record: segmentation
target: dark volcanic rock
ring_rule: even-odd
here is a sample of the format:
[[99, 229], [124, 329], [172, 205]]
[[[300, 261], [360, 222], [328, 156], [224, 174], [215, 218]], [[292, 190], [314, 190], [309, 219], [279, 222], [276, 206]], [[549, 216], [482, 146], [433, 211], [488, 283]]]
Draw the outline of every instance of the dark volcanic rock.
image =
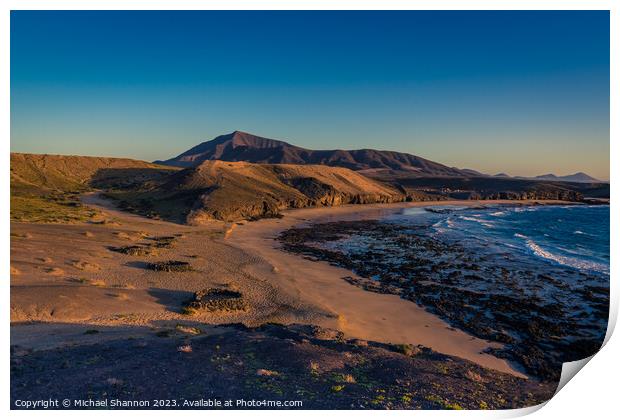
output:
[[190, 314], [196, 311], [204, 310], [209, 311], [242, 311], [247, 309], [247, 304], [240, 292], [234, 290], [224, 289], [211, 288], [207, 289], [204, 289], [195, 293], [192, 300], [188, 302], [183, 311]]
[[[418, 303], [456, 327], [482, 338], [506, 344], [504, 349], [493, 353], [517, 362], [528, 372], [542, 378], [558, 380], [563, 362], [581, 359], [592, 355], [601, 345], [605, 334], [609, 305], [609, 289], [591, 285], [603, 282], [594, 275], [583, 273], [573, 269], [549, 267], [539, 264], [531, 270], [525, 270], [521, 262], [511, 262], [511, 254], [506, 253], [497, 257], [476, 252], [458, 243], [445, 243], [427, 234], [427, 226], [404, 226], [372, 220], [326, 223], [284, 231], [279, 238], [285, 250], [316, 260], [322, 260], [354, 271], [360, 278], [346, 277], [346, 281], [371, 292], [395, 294]], [[336, 246], [341, 240], [356, 244], [348, 252]]]
[[183, 272], [192, 271], [193, 269], [188, 262], [173, 260], [169, 260], [167, 261], [163, 261], [151, 263], [146, 264], [148, 268], [155, 271], [172, 272]]
[[145, 245], [131, 245], [133, 246], [115, 247], [112, 246], [107, 249], [111, 250], [111, 251], [133, 256], [140, 256], [153, 255], [157, 253], [151, 246]]
[[[558, 383], [526, 380], [481, 367], [468, 361], [408, 345], [394, 346], [358, 340], [346, 340], [339, 333], [309, 326], [267, 325], [254, 329], [232, 324], [220, 331], [212, 329], [207, 336], [195, 336], [189, 340], [184, 336], [173, 335], [157, 337], [106, 341], [101, 343], [32, 352], [13, 346], [11, 350], [11, 407], [16, 409], [15, 400], [81, 399], [130, 401], [147, 399], [150, 409], [209, 408], [213, 407], [189, 405], [185, 402], [213, 400], [301, 401], [303, 409], [496, 409], [521, 408], [539, 404], [551, 398]], [[191, 352], [179, 352], [179, 346], [191, 348]], [[232, 405], [232, 410], [249, 407]], [[155, 401], [164, 401], [160, 406], [154, 406]]]

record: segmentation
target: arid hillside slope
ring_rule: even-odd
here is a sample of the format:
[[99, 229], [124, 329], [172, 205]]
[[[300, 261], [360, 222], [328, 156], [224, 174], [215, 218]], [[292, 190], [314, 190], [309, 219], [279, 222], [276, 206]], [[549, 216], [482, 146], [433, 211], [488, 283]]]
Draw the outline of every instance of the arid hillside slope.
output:
[[67, 191], [72, 190], [84, 190], [97, 185], [108, 186], [118, 182], [124, 183], [146, 181], [153, 178], [152, 173], [167, 174], [176, 171], [169, 167], [133, 159], [97, 157], [33, 154], [11, 153], [11, 186], [15, 188], [30, 188]]
[[195, 224], [214, 219], [228, 221], [278, 216], [280, 210], [316, 206], [335, 206], [344, 204], [385, 203], [405, 200], [405, 195], [396, 188], [368, 178], [348, 169], [318, 165], [258, 164], [240, 162], [206, 161], [196, 167], [188, 168], [172, 175], [160, 185], [142, 194], [118, 193], [110, 195], [121, 200], [121, 205], [132, 210], [152, 212], [165, 218]]
[[14, 221], [65, 223], [91, 220], [96, 214], [88, 207], [82, 206], [78, 194], [97, 189], [116, 201], [122, 209], [153, 218], [160, 218], [180, 223], [199, 224], [209, 220], [236, 221], [278, 216], [285, 209], [321, 206], [457, 199], [552, 199], [579, 201], [586, 197], [609, 197], [609, 184], [586, 184], [468, 176], [450, 177], [443, 176], [423, 177], [400, 171], [355, 171], [344, 167], [308, 164], [258, 163], [209, 160], [184, 169], [129, 159], [50, 155], [34, 155], [13, 153], [11, 157], [11, 217]]
[[92, 211], [81, 207], [78, 194], [94, 189], [125, 188], [142, 188], [152, 182], [176, 171], [176, 169], [133, 159], [31, 154], [11, 153], [10, 172], [11, 202], [11, 219], [19, 221], [46, 222], [73, 222], [86, 220], [94, 215]]

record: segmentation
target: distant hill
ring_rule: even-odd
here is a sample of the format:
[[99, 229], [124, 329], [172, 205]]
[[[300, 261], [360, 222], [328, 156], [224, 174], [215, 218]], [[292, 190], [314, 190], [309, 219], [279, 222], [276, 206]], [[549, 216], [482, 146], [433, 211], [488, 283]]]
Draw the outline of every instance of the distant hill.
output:
[[577, 182], [582, 183], [600, 183], [601, 181], [586, 174], [582, 172], [579, 172], [571, 175], [561, 176], [557, 176], [554, 174], [547, 174], [534, 177], [534, 179], [540, 180], [553, 181]]
[[604, 181], [601, 181], [582, 172], [579, 172], [571, 175], [559, 176], [551, 173], [532, 177], [517, 176], [511, 177], [504, 173], [500, 173], [493, 176], [495, 177], [510, 178], [527, 180], [550, 181], [555, 181], [577, 183], [604, 183]]
[[349, 168], [353, 170], [389, 170], [404, 171], [422, 176], [468, 176], [474, 172], [449, 167], [411, 154], [389, 151], [382, 151], [370, 149], [348, 150], [311, 150], [292, 145], [282, 141], [270, 139], [239, 131], [217, 137], [210, 141], [204, 142], [171, 159], [155, 162], [162, 164], [181, 167], [192, 167], [207, 160], [244, 161], [255, 163], [286, 164], [316, 164]]
[[335, 206], [345, 204], [384, 203], [404, 200], [405, 196], [398, 188], [367, 178], [349, 169], [312, 165], [272, 164], [257, 164], [241, 162], [206, 161], [198, 165], [173, 174], [161, 185], [143, 194], [116, 194], [115, 197], [134, 209], [152, 211], [166, 218], [195, 224], [214, 219], [229, 221], [277, 216], [283, 209], [317, 206]]

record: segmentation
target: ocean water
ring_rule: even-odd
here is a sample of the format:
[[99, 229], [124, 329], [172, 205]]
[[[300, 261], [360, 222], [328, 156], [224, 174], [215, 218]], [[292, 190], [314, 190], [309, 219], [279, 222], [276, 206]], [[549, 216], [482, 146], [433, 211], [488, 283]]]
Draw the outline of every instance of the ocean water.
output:
[[562, 362], [581, 359], [592, 354], [599, 348], [605, 334], [608, 319], [610, 271], [609, 206], [510, 206], [487, 205], [479, 207], [435, 206], [411, 208], [377, 219], [319, 224], [293, 230], [292, 250], [351, 269], [358, 277], [346, 281], [374, 292], [395, 294], [415, 302], [452, 325], [478, 337], [505, 344], [493, 354], [510, 359], [527, 372], [546, 378], [558, 378]]
[[444, 319], [453, 326], [481, 338], [504, 344], [502, 350], [492, 350], [493, 354], [510, 359], [527, 372], [543, 378], [557, 380], [563, 362], [591, 356], [600, 346], [606, 331], [609, 307], [609, 206], [529, 206], [488, 204], [480, 207], [436, 206], [410, 208], [376, 219], [322, 223], [290, 230], [290, 239], [283, 239], [289, 251], [301, 253], [352, 270], [358, 277], [345, 279], [352, 284], [373, 292], [395, 294], [412, 301]]
[[609, 275], [610, 265], [610, 211], [609, 206], [570, 205], [572, 206], [534, 206], [479, 208], [467, 208], [452, 206], [406, 209], [402, 213], [391, 216], [387, 219], [401, 224], [416, 223], [430, 223], [434, 234], [438, 239], [466, 243], [471, 247], [487, 250], [508, 251], [527, 261], [573, 268], [580, 271]]

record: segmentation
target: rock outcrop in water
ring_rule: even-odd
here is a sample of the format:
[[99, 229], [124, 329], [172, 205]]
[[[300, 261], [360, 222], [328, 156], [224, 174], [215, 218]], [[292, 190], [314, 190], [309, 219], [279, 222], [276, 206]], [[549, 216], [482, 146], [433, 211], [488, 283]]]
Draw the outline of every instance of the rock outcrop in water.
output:
[[468, 199], [475, 200], [493, 200], [497, 199], [516, 200], [551, 200], [574, 201], [580, 201], [583, 199], [583, 195], [576, 191], [561, 189], [550, 189], [546, 190], [540, 190], [524, 191], [520, 192], [516, 191], [503, 191], [491, 193], [482, 193], [474, 192], [469, 195]]
[[[317, 224], [283, 231], [279, 238], [284, 250], [354, 271], [358, 277], [344, 278], [349, 283], [375, 293], [394, 294], [417, 303], [456, 327], [480, 338], [502, 343], [503, 349], [487, 349], [489, 353], [515, 361], [529, 373], [550, 381], [559, 380], [562, 362], [582, 359], [597, 352], [604, 340], [609, 307], [609, 277], [600, 273], [583, 272], [569, 267], [560, 267], [535, 260], [525, 260], [510, 252], [498, 254], [492, 250], [473, 249], [469, 243], [440, 240], [426, 224], [403, 225], [372, 220], [361, 220]], [[346, 241], [355, 242], [354, 248], [341, 247]]]

